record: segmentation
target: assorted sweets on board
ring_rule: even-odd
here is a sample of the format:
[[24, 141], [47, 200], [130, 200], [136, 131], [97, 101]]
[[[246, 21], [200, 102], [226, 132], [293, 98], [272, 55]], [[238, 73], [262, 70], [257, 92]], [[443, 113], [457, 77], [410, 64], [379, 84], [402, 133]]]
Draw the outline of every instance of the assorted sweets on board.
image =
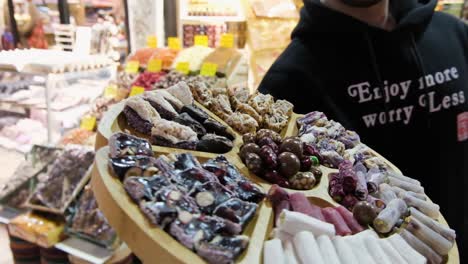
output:
[[[205, 96], [220, 91], [215, 88], [208, 88], [201, 82], [180, 82], [164, 90], [155, 90], [167, 103], [152, 104], [143, 96], [129, 99], [125, 102], [136, 100], [147, 106], [139, 110], [144, 119], [143, 125], [120, 123], [120, 127], [115, 126], [124, 111], [121, 107], [115, 119], [99, 128], [109, 126], [114, 134], [109, 139], [108, 157], [102, 161], [107, 170], [98, 170], [94, 176], [105, 182], [106, 177], [115, 178], [130, 200], [147, 220], [150, 228], [162, 229], [171, 237], [208, 262], [232, 263], [245, 261], [243, 256], [253, 254], [257, 263], [307, 263], [317, 261], [321, 263], [381, 263], [458, 263], [458, 252], [455, 243], [456, 234], [447, 224], [439, 212], [439, 207], [426, 196], [420, 182], [403, 175], [394, 165], [361, 142], [359, 136], [317, 111], [302, 116], [292, 113], [292, 105], [283, 104], [287, 123], [280, 129], [270, 129], [266, 123], [254, 129], [232, 129], [221, 120], [230, 116], [229, 112], [213, 111], [213, 97]], [[221, 156], [204, 154], [187, 147], [189, 140], [182, 141], [185, 145], [173, 145], [160, 148], [149, 132], [160, 124], [167, 124], [185, 113], [196, 121], [203, 121], [195, 108], [224, 125], [225, 129], [231, 132], [233, 146]], [[263, 95], [247, 95], [245, 102], [257, 101], [256, 110], [263, 106], [268, 113], [274, 113], [270, 104], [266, 104]], [[251, 220], [263, 232], [258, 237], [243, 233]], [[158, 235], [153, 235], [153, 246], [167, 250], [169, 255], [175, 254], [158, 243]], [[199, 139], [194, 125], [186, 126], [192, 130], [193, 140]], [[203, 228], [211, 224], [218, 226], [209, 232]], [[225, 102], [237, 101], [228, 95]], [[192, 111], [179, 111], [189, 105]], [[127, 126], [142, 131], [133, 133]], [[120, 191], [113, 194], [116, 198], [122, 195]], [[255, 245], [248, 244], [248, 240], [260, 243]], [[169, 95], [183, 103], [169, 99]], [[173, 127], [157, 135], [163, 135]]]
[[[109, 165], [113, 175], [122, 180], [123, 187], [131, 199], [146, 217], [153, 227], [165, 230], [173, 237], [187, 248], [194, 251], [209, 263], [231, 263], [242, 253], [249, 243], [249, 237], [243, 234], [245, 227], [256, 214], [258, 203], [262, 201], [265, 195], [262, 190], [245, 177], [222, 155], [202, 163], [189, 153], [163, 155], [155, 156], [152, 151], [149, 142], [123, 133], [114, 135], [110, 140]], [[123, 167], [120, 161], [124, 159], [136, 161], [133, 166]], [[139, 171], [138, 176], [130, 176], [128, 170]]]

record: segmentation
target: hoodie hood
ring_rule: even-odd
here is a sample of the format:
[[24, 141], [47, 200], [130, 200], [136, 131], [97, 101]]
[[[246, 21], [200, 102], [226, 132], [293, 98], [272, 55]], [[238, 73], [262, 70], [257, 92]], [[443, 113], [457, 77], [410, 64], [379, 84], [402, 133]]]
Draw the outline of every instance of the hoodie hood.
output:
[[[318, 0], [304, 0], [304, 6], [301, 10], [299, 23], [292, 34], [292, 38], [307, 38], [311, 32], [361, 32], [371, 30], [383, 31], [383, 29], [377, 28], [357, 19], [340, 12], [334, 10], [324, 5]], [[413, 33], [417, 33], [422, 31], [426, 28], [432, 17], [438, 0], [390, 0], [390, 11], [397, 22], [397, 25], [393, 32], [406, 31]]]

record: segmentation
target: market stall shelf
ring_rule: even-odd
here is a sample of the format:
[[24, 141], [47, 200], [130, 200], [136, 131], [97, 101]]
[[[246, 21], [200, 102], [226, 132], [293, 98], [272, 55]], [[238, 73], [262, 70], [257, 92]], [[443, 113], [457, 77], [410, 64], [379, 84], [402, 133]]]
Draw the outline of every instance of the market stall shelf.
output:
[[[185, 247], [161, 229], [151, 226], [139, 209], [131, 200], [124, 189], [121, 181], [112, 175], [108, 168], [109, 150], [106, 146], [110, 137], [115, 133], [127, 130], [125, 124], [118, 119], [125, 105], [122, 103], [113, 107], [104, 117], [98, 129], [98, 135], [96, 144], [97, 154], [92, 179], [92, 184], [99, 206], [112, 226], [117, 232], [120, 238], [125, 241], [135, 254], [145, 262], [151, 262], [157, 259], [162, 263], [205, 263], [203, 259]], [[257, 214], [247, 227], [245, 232], [250, 238], [249, 248], [238, 258], [237, 263], [262, 263], [263, 255], [263, 242], [267, 240], [273, 227], [274, 214], [270, 203], [266, 200], [260, 204]], [[300, 193], [306, 196], [309, 201], [320, 207], [340, 206], [328, 193], [329, 183], [328, 178], [331, 173], [337, 173], [339, 169], [329, 168], [320, 164], [319, 168], [322, 172], [323, 176], [316, 186], [309, 190], [302, 191], [290, 189], [284, 189], [289, 193]], [[239, 151], [242, 144], [242, 137], [236, 133], [233, 149], [224, 155], [230, 163], [234, 165], [238, 170], [250, 180], [258, 184], [267, 192], [274, 185], [250, 172], [239, 156]], [[157, 154], [177, 154], [187, 152], [193, 154], [200, 162], [204, 162], [211, 158], [214, 158], [217, 154], [190, 151], [178, 149], [159, 147], [152, 145], [153, 152]], [[303, 115], [293, 114], [286, 129], [281, 133], [281, 137], [297, 136], [299, 129], [296, 121]], [[460, 263], [457, 245], [455, 244], [446, 257], [446, 263]], [[390, 162], [374, 151], [370, 150], [372, 155], [379, 158], [389, 167], [399, 173], [401, 171]], [[441, 214], [437, 219], [441, 224], [448, 225]]]

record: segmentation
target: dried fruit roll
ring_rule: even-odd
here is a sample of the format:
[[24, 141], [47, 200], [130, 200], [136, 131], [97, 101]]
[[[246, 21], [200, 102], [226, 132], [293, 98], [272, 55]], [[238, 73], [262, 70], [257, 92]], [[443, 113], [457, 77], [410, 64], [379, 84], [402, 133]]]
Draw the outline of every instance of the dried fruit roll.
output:
[[349, 228], [351, 229], [353, 235], [360, 232], [364, 230], [364, 229], [358, 222], [354, 217], [352, 213], [342, 206], [338, 206], [337, 208], [336, 206], [336, 211], [342, 216], [346, 223]]
[[274, 207], [275, 219], [274, 225], [277, 226], [279, 226], [280, 218], [281, 213], [284, 211], [288, 211], [291, 209], [289, 201], [285, 200], [284, 200], [280, 202]]
[[311, 232], [306, 231], [302, 231], [295, 235], [293, 240], [294, 246], [296, 250], [298, 258], [301, 263], [309, 263], [324, 264], [326, 263], [323, 258], [321, 254], [320, 250], [314, 236]]
[[379, 244], [384, 251], [387, 256], [388, 256], [391, 263], [395, 263], [404, 264], [408, 263], [392, 245], [387, 239], [380, 239], [378, 240]]
[[385, 202], [380, 199], [376, 198], [372, 196], [368, 196], [366, 201], [368, 202], [377, 208], [378, 213], [379, 212], [385, 208], [386, 206]]
[[348, 242], [342, 237], [334, 237], [332, 241], [334, 245], [340, 260], [341, 260], [341, 263], [354, 264], [360, 264], [355, 255], [352, 248], [350, 247], [349, 242]]
[[309, 231], [313, 233], [318, 236], [322, 235], [335, 236], [335, 227], [331, 224], [318, 220], [307, 215], [301, 213], [288, 211], [284, 210], [281, 214], [279, 220], [279, 225], [282, 230], [292, 235], [296, 235], [298, 233], [302, 231]]
[[433, 203], [428, 201], [424, 201], [414, 197], [408, 194], [405, 194], [403, 198], [402, 198], [406, 203], [408, 206], [416, 208], [423, 213], [430, 217], [434, 219], [438, 218], [440, 214], [440, 209], [439, 205]]
[[340, 261], [337, 253], [330, 238], [327, 236], [322, 235], [317, 238], [317, 242], [323, 259], [327, 264], [340, 264]]
[[390, 172], [388, 172], [388, 176], [391, 177], [396, 178], [400, 180], [405, 181], [412, 184], [421, 186], [420, 185], [422, 184], [419, 181], [409, 177], [403, 175], [392, 171]]
[[380, 199], [381, 199], [387, 204], [391, 202], [393, 200], [398, 198], [391, 186], [385, 183], [379, 185], [379, 192], [378, 194]]
[[403, 239], [415, 250], [425, 257], [428, 261], [428, 263], [431, 263], [438, 264], [442, 262], [442, 257], [436, 253], [436, 252], [423, 242], [415, 236], [408, 231], [407, 230], [403, 230], [400, 234]]
[[384, 251], [382, 247], [380, 245], [378, 241], [380, 239], [370, 236], [366, 236], [363, 240], [366, 247], [368, 251], [376, 263], [383, 264], [392, 264], [391, 260], [390, 259]]
[[406, 193], [412, 196], [421, 200], [425, 201], [427, 200], [427, 196], [425, 194], [417, 193], [411, 191], [407, 191], [395, 186], [392, 186], [393, 191], [397, 194], [398, 197], [403, 198]]
[[447, 226], [439, 222], [438, 222], [427, 216], [415, 208], [410, 208], [410, 213], [412, 217], [414, 217], [430, 228], [444, 237], [450, 241], [455, 241], [456, 235], [455, 231]]
[[292, 240], [292, 239], [290, 240], [285, 240], [284, 239], [283, 244], [285, 255], [285, 264], [299, 264], [299, 262], [295, 253], [294, 246]]
[[290, 203], [293, 211], [299, 212], [318, 219], [318, 220], [325, 221], [324, 217], [321, 211], [321, 208], [311, 203], [310, 202], [304, 194], [300, 193], [294, 193], [289, 195]]
[[338, 211], [331, 207], [327, 207], [322, 209], [322, 212], [325, 218], [326, 222], [333, 224], [335, 228], [337, 235], [345, 236], [350, 235], [352, 233], [350, 229], [347, 225], [345, 221]]
[[368, 193], [367, 185], [366, 176], [363, 172], [359, 171], [357, 172], [356, 173], [356, 180], [357, 178], [355, 194], [360, 200], [364, 200], [367, 198], [369, 191]]
[[332, 197], [334, 201], [340, 202], [344, 199], [345, 195], [345, 193], [343, 187], [343, 179], [339, 173], [330, 173], [329, 176], [329, 187], [328, 191], [330, 196]]
[[443, 256], [447, 254], [453, 246], [453, 243], [431, 229], [425, 225], [415, 218], [411, 218], [411, 219], [407, 227], [407, 230], [417, 237], [433, 249], [439, 254]]
[[388, 177], [388, 181], [389, 185], [398, 187], [403, 189], [407, 191], [411, 191], [417, 193], [424, 193], [424, 189], [422, 186], [405, 181], [401, 180], [397, 178], [392, 177]]
[[398, 234], [395, 234], [387, 238], [387, 239], [391, 244], [400, 254], [408, 263], [415, 264], [425, 264], [426, 262], [426, 258], [417, 251], [409, 244]]
[[271, 239], [273, 240], [266, 241], [264, 242], [263, 259], [263, 263], [273, 264], [277, 263], [280, 264], [284, 264], [285, 262], [285, 258], [284, 251], [282, 245], [281, 240], [277, 239]]
[[367, 188], [368, 186], [369, 193], [373, 193], [373, 192], [377, 191], [379, 185], [385, 182], [385, 181], [387, 177], [384, 173], [380, 172], [380, 170], [376, 169], [370, 169], [368, 173]]
[[383, 233], [389, 233], [401, 217], [405, 214], [407, 210], [407, 206], [405, 202], [401, 199], [394, 199], [388, 204], [386, 208], [381, 211], [373, 222], [374, 227], [378, 232]]
[[281, 214], [283, 210], [290, 210], [289, 194], [283, 189], [277, 185], [273, 185], [270, 189], [268, 193], [268, 198], [272, 204], [273, 209], [275, 216], [274, 226], [278, 226], [278, 222]]

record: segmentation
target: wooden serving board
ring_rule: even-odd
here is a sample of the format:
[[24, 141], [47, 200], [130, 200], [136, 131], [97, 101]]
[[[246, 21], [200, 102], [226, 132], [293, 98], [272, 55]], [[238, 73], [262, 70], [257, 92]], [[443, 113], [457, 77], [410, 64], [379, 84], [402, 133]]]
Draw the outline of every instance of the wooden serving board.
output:
[[[99, 207], [103, 212], [111, 225], [117, 232], [119, 236], [144, 263], [204, 263], [206, 262], [193, 252], [189, 250], [161, 229], [151, 226], [144, 216], [126, 193], [121, 182], [110, 174], [108, 170], [108, 140], [112, 134], [130, 129], [121, 121], [125, 101], [113, 106], [104, 116], [99, 125], [96, 142], [97, 153], [93, 171], [92, 184]], [[273, 225], [273, 211], [269, 202], [265, 201], [259, 206], [256, 217], [250, 222], [244, 233], [251, 238], [249, 246], [242, 256], [238, 258], [237, 263], [262, 263], [263, 243], [268, 237]], [[312, 202], [322, 207], [339, 205], [328, 195], [328, 175], [339, 171], [321, 165], [320, 169], [324, 175], [313, 189], [304, 191], [285, 189], [289, 192], [301, 192]], [[233, 149], [227, 153], [223, 154], [245, 176], [262, 187], [266, 193], [272, 184], [250, 172], [238, 155], [242, 142], [242, 138], [238, 133], [234, 132], [235, 137]], [[219, 155], [210, 153], [191, 151], [180, 149], [153, 146], [153, 151], [157, 154], [182, 153], [191, 153], [202, 162]], [[281, 134], [284, 137], [297, 135], [298, 131], [296, 120], [302, 116], [293, 113], [288, 125]], [[457, 245], [455, 245], [449, 253], [447, 263], [460, 264]], [[391, 168], [397, 172], [401, 172], [397, 167], [376, 152], [371, 150], [374, 155], [381, 158]], [[225, 125], [223, 121], [202, 106], [197, 104], [213, 118]], [[441, 214], [438, 220], [446, 225], [447, 223]]]

